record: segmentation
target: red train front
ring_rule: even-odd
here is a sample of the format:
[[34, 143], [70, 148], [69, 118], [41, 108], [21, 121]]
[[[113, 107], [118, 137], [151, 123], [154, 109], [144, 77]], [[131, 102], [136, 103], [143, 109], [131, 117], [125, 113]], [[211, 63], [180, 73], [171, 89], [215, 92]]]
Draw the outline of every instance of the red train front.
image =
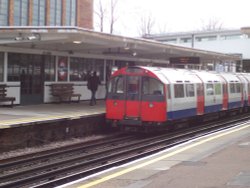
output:
[[106, 104], [106, 119], [114, 125], [122, 126], [123, 125], [129, 126], [130, 125], [142, 126], [145, 124], [150, 125], [155, 123], [159, 124], [167, 121], [167, 115], [166, 111], [167, 107], [166, 98], [166, 92], [165, 85], [158, 79], [156, 75], [149, 71], [140, 67], [126, 67], [117, 71], [113, 74], [109, 83], [108, 88]]

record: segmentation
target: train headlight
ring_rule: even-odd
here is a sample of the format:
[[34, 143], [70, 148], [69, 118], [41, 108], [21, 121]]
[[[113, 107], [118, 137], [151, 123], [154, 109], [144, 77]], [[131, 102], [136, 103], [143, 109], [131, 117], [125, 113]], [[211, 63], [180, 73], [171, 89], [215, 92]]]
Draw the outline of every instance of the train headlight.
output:
[[154, 104], [153, 103], [149, 103], [149, 107], [152, 108], [154, 107]]

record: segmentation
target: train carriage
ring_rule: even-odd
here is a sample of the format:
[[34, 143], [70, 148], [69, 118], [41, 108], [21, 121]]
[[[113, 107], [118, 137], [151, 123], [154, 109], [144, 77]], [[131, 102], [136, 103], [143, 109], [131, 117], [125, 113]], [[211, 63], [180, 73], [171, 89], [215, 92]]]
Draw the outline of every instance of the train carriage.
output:
[[[134, 66], [136, 67], [125, 67], [115, 72], [112, 76], [108, 87], [106, 103], [106, 119], [113, 124], [125, 126], [144, 127], [159, 125], [164, 125], [172, 121], [186, 119], [193, 117], [212, 114], [216, 113], [219, 114], [228, 110], [242, 109], [246, 104], [245, 100], [249, 106], [250, 94], [250, 78], [248, 74], [244, 75], [238, 75], [226, 73], [221, 74], [203, 71], [199, 71], [180, 69]], [[247, 96], [243, 94], [247, 91]]]

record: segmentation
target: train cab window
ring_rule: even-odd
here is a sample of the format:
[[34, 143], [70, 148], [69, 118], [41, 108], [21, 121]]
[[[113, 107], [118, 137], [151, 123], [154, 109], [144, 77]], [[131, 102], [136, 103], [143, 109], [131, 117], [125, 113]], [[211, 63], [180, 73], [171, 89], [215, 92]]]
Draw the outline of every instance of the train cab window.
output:
[[221, 84], [220, 83], [216, 83], [215, 86], [215, 95], [221, 95]]
[[160, 81], [153, 78], [145, 77], [143, 77], [142, 82], [142, 91], [143, 95], [163, 95], [164, 93], [164, 86]]
[[139, 92], [139, 77], [137, 76], [129, 76], [127, 80], [127, 92], [130, 94], [138, 94]]
[[214, 85], [212, 84], [207, 84], [206, 87], [206, 92], [208, 96], [210, 95], [214, 95]]
[[124, 92], [124, 78], [125, 77], [120, 76], [116, 77], [110, 80], [108, 88], [108, 93], [112, 93], [123, 94]]
[[182, 84], [174, 84], [174, 94], [175, 98], [184, 98], [184, 85]]
[[186, 84], [186, 97], [194, 97], [195, 93], [194, 95], [194, 84]]

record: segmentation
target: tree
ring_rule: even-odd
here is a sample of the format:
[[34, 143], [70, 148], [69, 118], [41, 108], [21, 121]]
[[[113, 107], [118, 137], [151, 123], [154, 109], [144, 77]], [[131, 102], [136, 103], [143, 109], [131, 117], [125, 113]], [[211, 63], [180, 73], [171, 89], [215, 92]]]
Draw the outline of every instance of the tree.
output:
[[103, 5], [101, 1], [102, 0], [99, 0], [97, 7], [96, 5], [96, 10], [94, 11], [97, 16], [99, 21], [98, 26], [101, 32], [105, 31], [104, 30], [104, 18], [107, 11], [105, 7]]
[[[119, 0], [99, 0], [97, 4], [95, 6], [95, 11], [94, 11], [97, 17], [96, 24], [98, 28], [101, 32], [104, 32], [106, 27], [105, 28], [106, 24], [108, 29], [109, 27], [109, 31], [108, 32], [112, 34], [114, 31], [114, 27], [115, 23], [118, 19], [118, 17], [116, 15], [116, 11], [117, 5]], [[107, 32], [107, 29], [106, 30]]]
[[140, 22], [139, 25], [138, 29], [139, 35], [143, 37], [144, 36], [152, 34], [153, 29], [155, 25], [155, 20], [152, 15], [153, 14], [150, 13], [142, 15], [139, 22]]
[[116, 18], [116, 14], [115, 12], [118, 1], [119, 0], [111, 0], [110, 7], [110, 33], [112, 34], [114, 30], [114, 25], [118, 18], [117, 16]]
[[211, 31], [224, 29], [222, 27], [223, 24], [222, 23], [219, 19], [215, 18], [210, 18], [206, 24], [203, 20], [202, 22], [203, 22], [202, 30], [205, 31]]

